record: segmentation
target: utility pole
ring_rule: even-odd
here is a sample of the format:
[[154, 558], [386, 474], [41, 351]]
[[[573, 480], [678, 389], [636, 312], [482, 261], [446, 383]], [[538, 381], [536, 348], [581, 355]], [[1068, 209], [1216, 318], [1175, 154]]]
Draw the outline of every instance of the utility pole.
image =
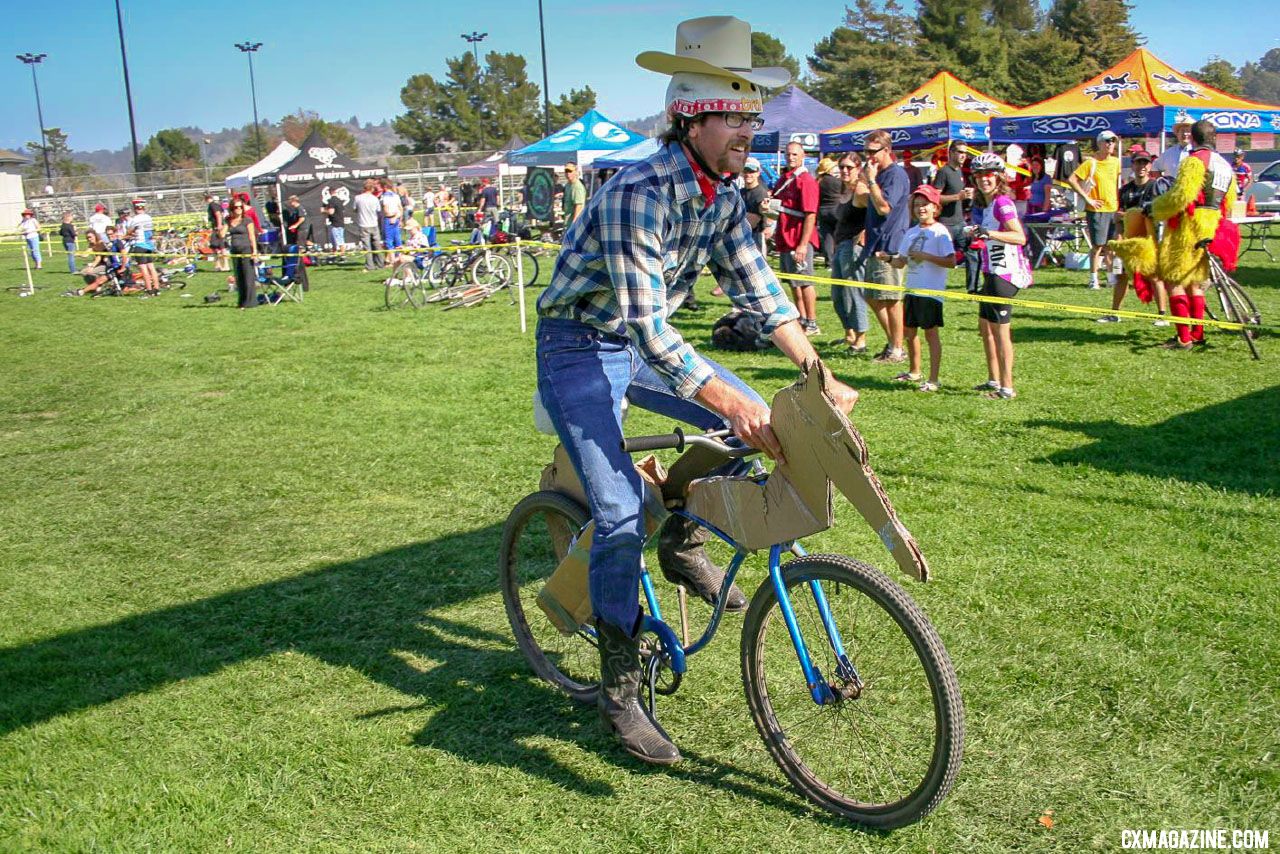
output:
[[[481, 72], [478, 54], [478, 44], [486, 38], [488, 34], [473, 31], [469, 34], [461, 34], [462, 38], [471, 44], [476, 65], [477, 97], [477, 106], [479, 107], [481, 92], [479, 84], [481, 79]], [[483, 123], [484, 119], [482, 114], [480, 126], [480, 144], [482, 149], [486, 147]]]
[[254, 120], [255, 144], [257, 151], [257, 155], [260, 159], [264, 154], [262, 146], [256, 98], [256, 85], [252, 57], [262, 46], [261, 42], [254, 43], [246, 41], [242, 43], [236, 43], [235, 46], [248, 57]]
[[43, 158], [47, 181], [47, 185], [51, 187], [53, 182], [41, 103], [36, 73], [36, 66], [46, 58], [47, 54], [32, 54], [28, 52], [15, 57], [29, 66], [31, 70], [36, 101]]
[[208, 158], [208, 153], [207, 148], [211, 141], [208, 137], [201, 139], [202, 156], [204, 168], [206, 189], [211, 185]]
[[550, 136], [549, 97], [548, 71], [545, 39], [545, 31], [543, 11], [543, 0], [538, 0], [539, 22], [543, 84], [544, 106], [544, 136]]
[[120, 0], [115, 0], [120, 48], [121, 52], [123, 76], [125, 88], [127, 109], [130, 125], [131, 141], [135, 179], [139, 169], [139, 151], [130, 82], [125, 44], [123, 21]]

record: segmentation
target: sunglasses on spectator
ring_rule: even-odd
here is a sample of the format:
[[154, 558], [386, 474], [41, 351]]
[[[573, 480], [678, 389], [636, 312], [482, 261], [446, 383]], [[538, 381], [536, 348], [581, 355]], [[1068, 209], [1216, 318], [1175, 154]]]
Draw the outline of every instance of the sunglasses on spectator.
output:
[[869, 155], [874, 155], [884, 150], [884, 147], [877, 147], [875, 148], [866, 148], [865, 153]]
[[748, 124], [753, 131], [758, 131], [764, 126], [764, 120], [757, 116], [748, 117], [740, 113], [719, 113], [727, 127], [733, 129], [741, 128], [744, 124]]

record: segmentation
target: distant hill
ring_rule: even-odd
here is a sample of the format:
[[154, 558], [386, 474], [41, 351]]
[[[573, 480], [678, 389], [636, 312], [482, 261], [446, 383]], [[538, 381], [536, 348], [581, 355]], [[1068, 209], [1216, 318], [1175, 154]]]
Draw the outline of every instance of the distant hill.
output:
[[[391, 153], [393, 146], [404, 141], [393, 130], [390, 120], [361, 124], [355, 115], [346, 120], [333, 122], [350, 130], [359, 146], [361, 158], [381, 158]], [[204, 138], [210, 140], [207, 149], [209, 165], [217, 165], [231, 156], [245, 136], [252, 133], [252, 124], [237, 128], [226, 128], [216, 131], [207, 131], [197, 127], [179, 127], [180, 131], [199, 145]], [[132, 171], [132, 153], [129, 144], [115, 150], [72, 151], [72, 159], [91, 165], [98, 174], [124, 173]], [[139, 139], [139, 146], [145, 145], [147, 140]]]

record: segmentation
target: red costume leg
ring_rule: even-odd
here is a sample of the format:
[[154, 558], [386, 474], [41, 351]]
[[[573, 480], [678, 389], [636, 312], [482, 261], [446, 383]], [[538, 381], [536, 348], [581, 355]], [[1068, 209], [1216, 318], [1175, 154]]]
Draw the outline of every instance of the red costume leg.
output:
[[[1187, 294], [1172, 294], [1169, 300], [1171, 314], [1176, 318], [1190, 318], [1190, 300]], [[1189, 344], [1192, 339], [1189, 325], [1175, 322], [1178, 340], [1184, 344]]]
[[[1205, 315], [1205, 299], [1203, 294], [1194, 293], [1189, 295], [1190, 307], [1189, 305], [1190, 317], [1196, 319], [1203, 319]], [[1202, 342], [1204, 338], [1204, 325], [1191, 326], [1191, 338], [1197, 342]]]

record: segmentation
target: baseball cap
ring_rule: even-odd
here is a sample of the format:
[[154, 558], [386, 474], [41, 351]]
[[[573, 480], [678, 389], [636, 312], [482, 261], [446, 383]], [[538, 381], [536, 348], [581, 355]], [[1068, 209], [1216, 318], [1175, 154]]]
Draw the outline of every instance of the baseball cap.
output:
[[94, 208], [95, 212], [106, 212], [106, 206], [101, 203], [97, 203]]
[[1149, 162], [1153, 160], [1152, 155], [1142, 145], [1134, 145], [1129, 149], [1128, 154], [1131, 159], [1135, 161], [1140, 160], [1144, 160]]
[[761, 172], [761, 165], [759, 159], [752, 157], [748, 157], [745, 161], [743, 171], [750, 172]]
[[1118, 139], [1117, 135], [1113, 132], [1109, 130], [1104, 130], [1096, 135], [1096, 142], [1101, 143], [1107, 141], [1114, 141]]
[[932, 185], [922, 184], [912, 192], [912, 196], [920, 196], [934, 204], [940, 204], [940, 190]]

